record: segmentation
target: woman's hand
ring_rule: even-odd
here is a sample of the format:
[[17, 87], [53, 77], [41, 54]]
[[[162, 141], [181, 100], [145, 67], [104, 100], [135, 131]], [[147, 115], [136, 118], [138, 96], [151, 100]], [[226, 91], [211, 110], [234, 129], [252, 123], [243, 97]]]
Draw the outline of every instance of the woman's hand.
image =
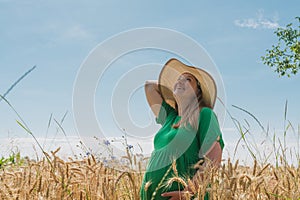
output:
[[168, 200], [182, 200], [187, 199], [184, 197], [191, 197], [190, 195], [186, 194], [188, 191], [172, 191], [170, 192], [166, 192], [161, 194], [161, 196], [166, 197], [170, 197], [170, 199]]

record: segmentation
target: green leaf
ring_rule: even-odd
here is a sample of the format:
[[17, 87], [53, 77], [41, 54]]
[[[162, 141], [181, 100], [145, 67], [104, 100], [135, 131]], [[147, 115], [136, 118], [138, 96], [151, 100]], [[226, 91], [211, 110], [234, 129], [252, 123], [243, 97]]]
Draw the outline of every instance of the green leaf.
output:
[[[278, 38], [278, 42], [277, 45], [272, 45], [272, 49], [266, 49], [266, 55], [261, 57], [264, 64], [272, 68], [275, 67], [275, 72], [282, 76], [286, 76], [290, 77], [291, 74], [297, 74], [300, 67], [300, 30], [293, 27], [293, 23], [289, 23], [285, 28], [278, 28], [274, 32]], [[298, 21], [298, 26], [300, 29], [300, 17], [295, 17]]]
[[32, 135], [32, 132], [19, 121], [17, 119], [16, 121], [25, 131], [31, 135]]

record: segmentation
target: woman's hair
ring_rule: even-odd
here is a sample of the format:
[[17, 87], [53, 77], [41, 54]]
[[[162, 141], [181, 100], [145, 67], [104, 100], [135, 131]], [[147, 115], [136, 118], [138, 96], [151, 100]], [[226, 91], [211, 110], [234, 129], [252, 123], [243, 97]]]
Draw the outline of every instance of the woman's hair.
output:
[[[189, 123], [194, 130], [198, 130], [198, 125], [200, 109], [203, 107], [207, 107], [202, 97], [202, 91], [201, 86], [197, 79], [195, 78], [197, 81], [197, 92], [196, 96], [197, 98], [197, 102], [196, 100], [195, 102], [193, 97], [191, 102], [183, 114], [182, 113], [181, 119], [177, 124], [173, 125], [173, 128], [178, 128], [181, 126], [187, 126]], [[176, 102], [175, 107], [176, 111], [178, 111], [178, 106]]]

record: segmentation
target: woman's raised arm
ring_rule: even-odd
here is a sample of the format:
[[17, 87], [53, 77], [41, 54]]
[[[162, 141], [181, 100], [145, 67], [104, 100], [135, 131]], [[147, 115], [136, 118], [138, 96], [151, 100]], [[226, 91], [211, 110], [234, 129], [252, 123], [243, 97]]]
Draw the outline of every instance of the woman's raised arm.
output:
[[152, 111], [156, 117], [158, 116], [161, 106], [163, 98], [162, 100], [162, 98], [158, 88], [158, 81], [156, 80], [147, 80], [145, 83], [145, 90], [146, 96], [148, 103], [151, 108]]

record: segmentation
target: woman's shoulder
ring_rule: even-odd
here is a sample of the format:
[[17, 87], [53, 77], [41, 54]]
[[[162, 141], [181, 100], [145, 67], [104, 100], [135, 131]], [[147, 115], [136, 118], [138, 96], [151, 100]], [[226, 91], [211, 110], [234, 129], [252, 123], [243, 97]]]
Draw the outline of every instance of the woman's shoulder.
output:
[[211, 121], [209, 120], [217, 120], [217, 116], [213, 110], [214, 109], [212, 109], [208, 107], [205, 107], [201, 108], [199, 116], [199, 120], [204, 120], [205, 118], [205, 122], [207, 120]]
[[200, 115], [210, 115], [214, 113], [214, 112], [211, 108], [207, 107], [202, 107], [200, 111]]
[[210, 123], [217, 124], [218, 124], [218, 121], [216, 113], [211, 108], [207, 107], [203, 107], [200, 112], [199, 119], [199, 123], [207, 123], [212, 124]]

